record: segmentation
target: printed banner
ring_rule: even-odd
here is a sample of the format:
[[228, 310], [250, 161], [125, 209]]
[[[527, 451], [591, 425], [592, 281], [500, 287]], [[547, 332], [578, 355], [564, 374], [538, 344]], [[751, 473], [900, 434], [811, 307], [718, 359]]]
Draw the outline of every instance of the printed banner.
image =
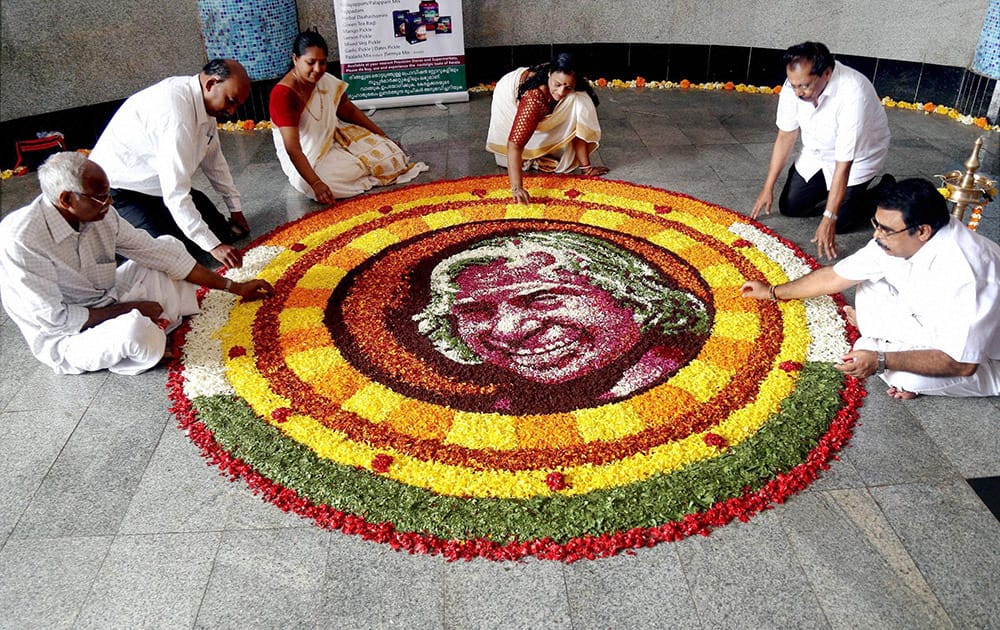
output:
[[349, 83], [347, 94], [359, 107], [387, 107], [468, 101], [461, 0], [334, 0], [342, 78]]

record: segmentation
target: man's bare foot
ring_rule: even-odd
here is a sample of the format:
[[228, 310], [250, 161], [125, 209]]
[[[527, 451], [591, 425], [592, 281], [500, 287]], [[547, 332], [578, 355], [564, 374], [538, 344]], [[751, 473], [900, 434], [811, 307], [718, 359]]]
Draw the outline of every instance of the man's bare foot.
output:
[[849, 305], [845, 305], [843, 310], [844, 310], [845, 317], [849, 324], [857, 328], [857, 317], [855, 308]]
[[892, 398], [899, 400], [907, 400], [915, 398], [920, 394], [913, 392], [906, 391], [900, 388], [891, 387], [887, 390], [887, 394]]

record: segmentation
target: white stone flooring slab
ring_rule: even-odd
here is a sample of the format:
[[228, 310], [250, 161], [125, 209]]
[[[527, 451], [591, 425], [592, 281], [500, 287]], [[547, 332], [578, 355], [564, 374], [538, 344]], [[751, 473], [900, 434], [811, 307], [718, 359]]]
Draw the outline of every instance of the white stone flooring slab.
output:
[[[1000, 400], [920, 398], [905, 402], [888, 399], [874, 378], [852, 442], [817, 484], [746, 523], [733, 523], [711, 534], [615, 557], [566, 565], [547, 561], [449, 563], [437, 557], [413, 556], [336, 532], [324, 531], [255, 498], [241, 483], [231, 484], [208, 467], [168, 413], [164, 369], [129, 378], [106, 373], [59, 377], [33, 359], [13, 322], [0, 313], [0, 628], [659, 628], [1000, 628], [1000, 525], [964, 479], [1000, 476]], [[597, 161], [611, 167], [611, 178], [679, 191], [747, 213], [766, 173], [777, 97], [728, 93], [602, 90], [599, 112], [605, 133]], [[432, 168], [419, 182], [501, 172], [483, 149], [489, 113], [489, 95], [473, 95], [470, 103], [376, 111], [374, 120]], [[223, 134], [223, 145], [256, 236], [319, 207], [290, 189], [277, 164], [270, 134]], [[980, 130], [924, 113], [889, 110], [894, 139], [887, 169], [897, 177], [933, 175], [962, 167]], [[38, 193], [33, 175], [0, 183], [1, 214], [22, 206]], [[809, 252], [814, 222], [773, 215], [762, 221]], [[986, 134], [982, 173], [998, 173], [998, 133]], [[988, 208], [981, 231], [997, 240], [1000, 217], [995, 205]], [[871, 236], [864, 231], [839, 238], [841, 251], [854, 251]], [[196, 187], [211, 191], [203, 177]]]

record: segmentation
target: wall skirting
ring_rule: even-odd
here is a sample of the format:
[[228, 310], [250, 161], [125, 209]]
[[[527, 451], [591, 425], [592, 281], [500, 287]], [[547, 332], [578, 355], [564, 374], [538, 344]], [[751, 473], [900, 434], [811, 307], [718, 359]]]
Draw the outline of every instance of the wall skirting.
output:
[[[600, 78], [629, 80], [641, 76], [648, 80], [730, 81], [761, 86], [779, 86], [785, 79], [780, 49], [690, 44], [567, 44], [482, 47], [466, 49], [466, 70], [470, 86], [493, 82], [512, 69], [545, 61], [556, 51], [573, 51], [592, 79]], [[959, 67], [840, 54], [835, 52], [837, 59], [868, 76], [879, 95], [907, 102], [931, 102], [956, 108], [964, 114], [987, 116], [996, 81]], [[68, 148], [90, 148], [123, 100], [103, 103], [0, 122], [0, 168], [11, 168], [15, 161], [14, 142], [35, 137], [39, 132], [58, 131], [63, 132]], [[276, 80], [254, 82], [250, 96], [234, 118], [259, 120], [268, 118], [268, 96]], [[331, 64], [331, 71], [336, 72], [336, 64]]]

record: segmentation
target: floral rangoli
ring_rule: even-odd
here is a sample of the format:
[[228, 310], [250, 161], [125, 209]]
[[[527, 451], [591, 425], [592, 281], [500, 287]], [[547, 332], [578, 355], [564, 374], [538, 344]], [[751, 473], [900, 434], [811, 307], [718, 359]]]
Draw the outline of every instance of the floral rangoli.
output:
[[678, 193], [609, 180], [561, 177], [528, 177], [531, 205], [512, 204], [507, 178], [494, 176], [412, 186], [350, 200], [286, 225], [259, 239], [245, 252], [244, 267], [227, 274], [235, 279], [266, 278], [276, 294], [264, 302], [241, 303], [231, 294], [211, 290], [202, 296], [202, 312], [183, 330], [182, 358], [171, 367], [169, 388], [180, 423], [212, 462], [285, 510], [398, 549], [461, 558], [515, 559], [526, 556], [569, 561], [603, 556], [701, 533], [768, 508], [812, 482], [849, 437], [865, 390], [833, 368], [857, 333], [844, 321], [840, 296], [783, 303], [742, 298], [739, 288], [748, 278], [776, 284], [807, 273], [817, 263], [768, 229], [739, 214]]

